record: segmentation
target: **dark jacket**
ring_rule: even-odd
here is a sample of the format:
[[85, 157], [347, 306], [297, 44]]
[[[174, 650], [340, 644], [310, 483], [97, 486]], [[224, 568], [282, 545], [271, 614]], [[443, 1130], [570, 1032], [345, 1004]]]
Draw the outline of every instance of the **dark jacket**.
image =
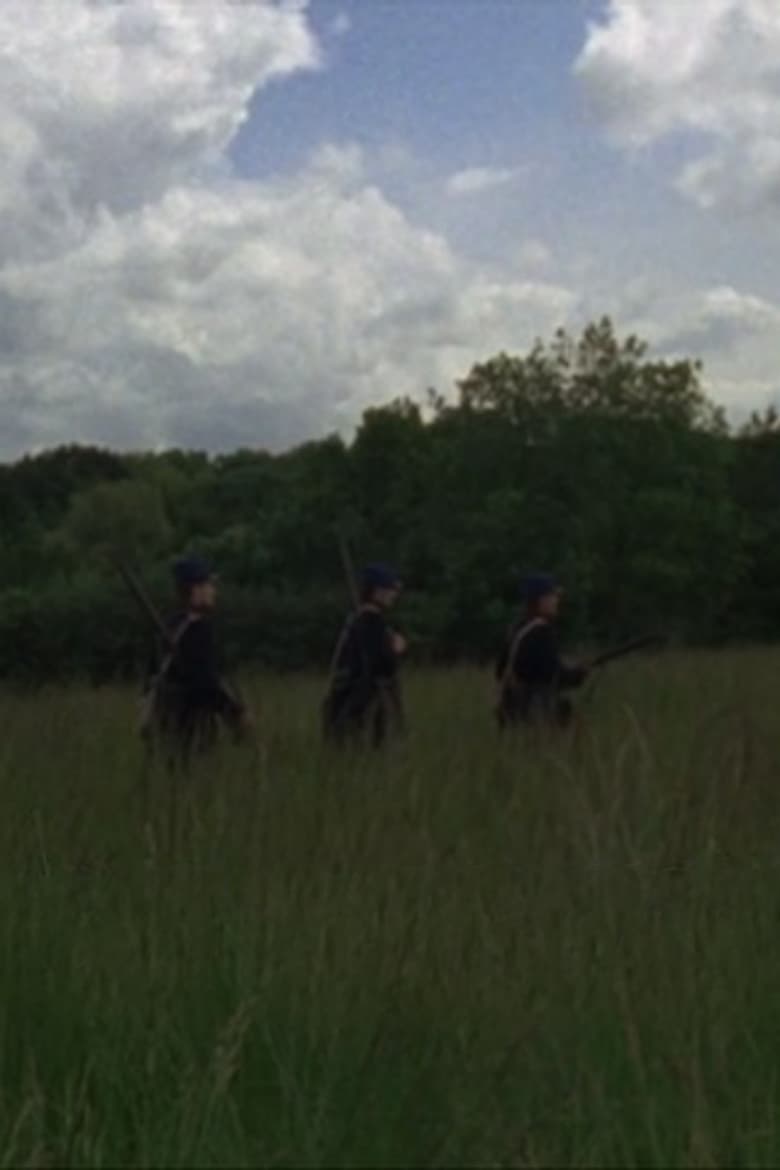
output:
[[376, 683], [390, 682], [397, 676], [398, 662], [392, 646], [391, 632], [384, 614], [380, 610], [364, 608], [347, 623], [335, 661], [335, 673], [341, 681], [353, 683], [364, 680]]
[[143, 736], [162, 736], [176, 756], [188, 757], [193, 750], [204, 750], [214, 743], [220, 718], [237, 727], [243, 712], [242, 705], [226, 686], [220, 677], [213, 625], [208, 616], [178, 614], [167, 626], [175, 642], [174, 649], [161, 646], [153, 675], [147, 685], [147, 696], [141, 726]]
[[496, 676], [501, 688], [499, 699], [499, 718], [502, 723], [529, 719], [537, 715], [552, 719], [558, 718], [563, 708], [557, 704], [562, 691], [579, 687], [587, 676], [585, 668], [565, 665], [560, 655], [557, 631], [552, 623], [540, 618], [518, 642], [518, 636], [528, 624], [528, 620], [516, 624], [510, 631], [496, 663]]
[[[190, 711], [220, 715], [228, 718], [239, 716], [242, 707], [221, 680], [213, 624], [208, 616], [191, 617], [178, 639], [166, 676], [169, 687], [176, 692], [180, 706]], [[182, 629], [186, 615], [180, 615], [168, 626], [174, 637]]]

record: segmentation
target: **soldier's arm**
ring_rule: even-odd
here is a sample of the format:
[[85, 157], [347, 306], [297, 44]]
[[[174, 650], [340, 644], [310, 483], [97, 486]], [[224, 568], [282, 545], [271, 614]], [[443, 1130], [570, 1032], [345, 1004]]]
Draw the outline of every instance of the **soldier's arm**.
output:
[[502, 680], [507, 669], [509, 656], [509, 642], [505, 641], [502, 646], [496, 659], [495, 666], [495, 676], [498, 681]]
[[159, 638], [150, 646], [146, 662], [143, 683], [143, 690], [148, 690], [156, 678], [161, 668], [161, 663], [163, 656], [160, 645]]
[[371, 613], [365, 613], [362, 618], [361, 629], [362, 641], [368, 669], [371, 676], [377, 678], [386, 678], [395, 674], [397, 663], [390, 632], [384, 620], [379, 614]]
[[555, 630], [547, 624], [533, 631], [528, 637], [523, 656], [530, 676], [543, 686], [555, 685], [561, 689], [573, 689], [581, 685], [588, 672], [578, 665], [568, 664], [561, 659]]
[[576, 664], [568, 664], [561, 661], [558, 679], [558, 684], [561, 689], [575, 689], [582, 685], [587, 677], [588, 673], [587, 668]]
[[578, 663], [566, 662], [558, 656], [557, 675], [557, 684], [560, 690], [575, 689], [579, 687], [583, 684], [589, 673], [586, 667]]
[[557, 636], [552, 626], [544, 625], [530, 635], [530, 652], [533, 656], [536, 676], [543, 685], [555, 685], [561, 690], [575, 689], [581, 685], [587, 676], [587, 670], [579, 665], [566, 663], [560, 656]]

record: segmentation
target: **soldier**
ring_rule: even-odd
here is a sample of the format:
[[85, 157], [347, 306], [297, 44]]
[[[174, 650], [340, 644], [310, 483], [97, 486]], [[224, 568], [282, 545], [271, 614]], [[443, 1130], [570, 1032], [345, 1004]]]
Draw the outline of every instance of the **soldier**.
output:
[[360, 741], [367, 732], [371, 746], [378, 748], [384, 743], [391, 729], [399, 732], [404, 725], [398, 676], [399, 661], [407, 649], [406, 639], [389, 627], [386, 615], [398, 599], [403, 587], [398, 573], [386, 565], [376, 564], [367, 567], [363, 573], [359, 608], [347, 621], [335, 651], [329, 690], [323, 706], [323, 729], [326, 740], [340, 744]]
[[571, 703], [561, 692], [579, 687], [589, 673], [583, 665], [565, 664], [560, 657], [555, 622], [558, 615], [562, 591], [554, 579], [546, 574], [533, 574], [526, 579], [523, 588], [525, 612], [521, 620], [513, 626], [496, 665], [496, 675], [499, 685], [499, 695], [496, 713], [500, 728], [521, 724], [540, 726], [565, 726], [570, 723], [573, 712]]
[[164, 745], [169, 764], [187, 765], [193, 757], [209, 749], [216, 742], [220, 719], [238, 735], [246, 731], [250, 721], [245, 706], [229, 689], [219, 676], [212, 618], [216, 602], [216, 582], [210, 566], [198, 557], [188, 556], [176, 561], [172, 569], [179, 600], [179, 611], [170, 625], [171, 640], [148, 690], [142, 731], [150, 738], [157, 734]]

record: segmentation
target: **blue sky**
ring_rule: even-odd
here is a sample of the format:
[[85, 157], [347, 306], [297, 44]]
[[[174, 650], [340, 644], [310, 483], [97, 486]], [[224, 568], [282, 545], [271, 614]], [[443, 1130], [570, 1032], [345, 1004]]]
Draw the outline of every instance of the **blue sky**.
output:
[[[669, 177], [689, 156], [690, 138], [683, 132], [632, 157], [611, 146], [589, 106], [588, 95], [572, 69], [585, 43], [589, 24], [606, 15], [607, 0], [313, 0], [308, 13], [327, 54], [323, 71], [296, 76], [257, 95], [249, 119], [232, 146], [232, 157], [240, 174], [259, 179], [297, 168], [324, 142], [355, 142], [376, 155], [389, 146], [401, 147], [411, 156], [398, 174], [383, 172], [383, 183], [417, 220], [434, 226], [446, 225], [450, 238], [477, 256], [504, 255], [508, 242], [531, 236], [570, 253], [598, 254], [602, 271], [611, 270], [615, 281], [651, 274], [691, 286], [749, 275], [754, 293], [766, 297], [778, 293], [776, 255], [765, 247], [751, 220], [713, 223], [671, 186]], [[468, 167], [517, 167], [524, 172], [511, 187], [453, 207], [444, 207], [432, 179]], [[658, 246], [664, 238], [664, 270], [658, 272]], [[345, 17], [349, 29], [334, 33]]]
[[[322, 142], [356, 142], [376, 158], [390, 145], [409, 155], [396, 167], [382, 168], [382, 185], [416, 222], [443, 230], [458, 248], [476, 259], [497, 260], [526, 239], [539, 240], [557, 254], [556, 272], [563, 277], [590, 260], [598, 269], [593, 305], [604, 288], [604, 309], [614, 310], [624, 282], [652, 282], [671, 295], [731, 284], [748, 284], [752, 296], [772, 299], [779, 293], [776, 252], [752, 214], [715, 217], [704, 213], [675, 187], [671, 178], [694, 156], [701, 137], [682, 122], [675, 133], [632, 154], [611, 143], [574, 68], [593, 25], [610, 19], [608, 0], [312, 0], [309, 17], [327, 51], [324, 71], [299, 76], [258, 96], [249, 119], [233, 146], [233, 159], [242, 175], [264, 177], [298, 167]], [[519, 169], [517, 180], [474, 199], [447, 204], [435, 179], [471, 167]], [[658, 0], [657, 8], [673, 9], [677, 0]]]
[[[457, 168], [467, 159], [487, 166], [538, 149], [541, 135], [558, 141], [570, 139], [580, 119], [580, 100], [569, 70], [584, 40], [586, 18], [597, 6], [573, 0], [331, 0], [315, 0], [310, 9], [312, 22], [327, 49], [328, 65], [324, 73], [298, 77], [258, 95], [249, 124], [235, 145], [234, 156], [245, 173], [264, 174], [298, 163], [323, 140], [350, 138], [371, 149], [396, 140], [440, 168]], [[349, 30], [340, 36], [332, 31], [342, 17], [349, 21]]]
[[576, 331], [594, 316], [610, 312], [622, 332], [639, 332], [658, 354], [702, 357], [708, 390], [737, 418], [778, 398], [775, 346], [780, 320], [778, 233], [780, 212], [780, 4], [775, 0], [309, 0], [111, 0], [70, 0], [69, 7], [5, 0], [0, 9], [0, 146], [4, 159], [0, 186], [0, 457], [74, 439], [123, 447], [285, 445], [335, 429], [348, 432], [366, 406], [434, 385], [446, 393], [471, 364], [501, 349], [520, 352], [561, 325]]

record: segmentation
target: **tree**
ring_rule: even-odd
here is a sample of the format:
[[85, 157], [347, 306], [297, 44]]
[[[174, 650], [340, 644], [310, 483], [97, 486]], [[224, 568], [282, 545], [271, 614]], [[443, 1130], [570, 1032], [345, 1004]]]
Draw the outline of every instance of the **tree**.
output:
[[172, 532], [160, 491], [149, 483], [130, 479], [118, 482], [99, 484], [79, 493], [74, 497], [64, 522], [56, 534], [60, 548], [75, 562], [91, 567], [98, 567], [108, 555], [119, 555], [132, 559], [143, 557], [148, 560], [171, 549]]
[[473, 411], [492, 410], [526, 431], [529, 443], [554, 437], [562, 417], [586, 413], [649, 420], [720, 433], [726, 429], [723, 412], [709, 401], [699, 382], [700, 364], [686, 360], [674, 362], [646, 361], [647, 345], [633, 336], [621, 341], [616, 338], [611, 320], [605, 318], [587, 327], [578, 342], [560, 329], [549, 347], [539, 340], [526, 357], [511, 357], [503, 353], [474, 367], [466, 378], [458, 383], [460, 408]]
[[739, 591], [731, 617], [731, 626], [745, 636], [758, 637], [776, 637], [780, 632], [780, 592], [777, 585], [780, 580], [780, 428], [772, 411], [743, 430], [735, 441], [730, 494], [738, 513], [743, 566]]
[[454, 402], [430, 391], [426, 407], [404, 398], [366, 411], [351, 443], [333, 435], [278, 455], [248, 449], [217, 457], [189, 451], [119, 455], [91, 448], [60, 448], [0, 469], [0, 675], [38, 679], [81, 672], [96, 680], [129, 673], [147, 648], [145, 626], [109, 569], [105, 554], [117, 551], [137, 562], [160, 604], [169, 590], [169, 558], [175, 551], [197, 550], [215, 560], [225, 584], [223, 619], [233, 657], [284, 668], [326, 662], [348, 599], [336, 539], [337, 527], [349, 537], [357, 559], [397, 559], [408, 586], [399, 618], [430, 659], [482, 658], [491, 652], [517, 602], [519, 578], [531, 568], [555, 570], [568, 588], [565, 620], [573, 637], [596, 642], [658, 625], [693, 639], [780, 634], [780, 421], [774, 409], [756, 415], [734, 436], [703, 390], [696, 361], [655, 361], [637, 337], [619, 338], [606, 318], [573, 337], [563, 331], [523, 355], [498, 354], [473, 366], [460, 383]]
[[747, 423], [739, 431], [739, 439], [758, 439], [776, 435], [780, 433], [780, 414], [775, 405], [771, 405], [762, 412], [752, 411]]

